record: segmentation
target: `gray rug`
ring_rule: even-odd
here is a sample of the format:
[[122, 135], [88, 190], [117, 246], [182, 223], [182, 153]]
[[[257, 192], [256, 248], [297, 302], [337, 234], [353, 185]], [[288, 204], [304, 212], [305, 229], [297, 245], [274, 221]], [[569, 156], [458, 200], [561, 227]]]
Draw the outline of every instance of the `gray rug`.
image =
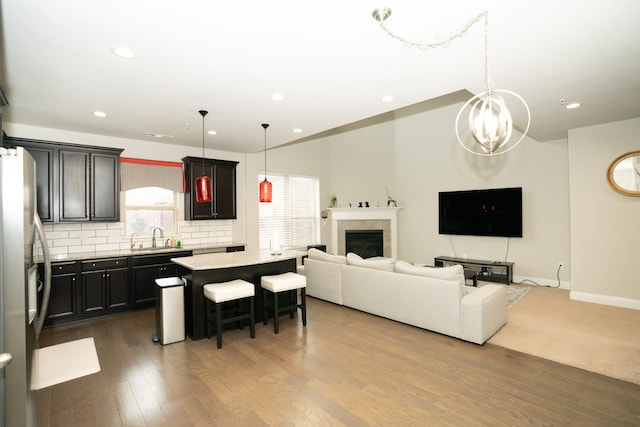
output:
[[510, 285], [506, 286], [507, 294], [507, 309], [509, 309], [516, 303], [521, 299], [530, 291], [530, 287], [518, 287]]

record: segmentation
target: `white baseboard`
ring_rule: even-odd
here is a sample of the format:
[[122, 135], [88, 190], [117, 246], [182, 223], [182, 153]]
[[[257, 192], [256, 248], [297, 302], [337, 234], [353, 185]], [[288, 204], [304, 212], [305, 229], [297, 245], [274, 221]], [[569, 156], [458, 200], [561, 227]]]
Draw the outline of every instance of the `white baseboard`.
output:
[[588, 293], [575, 291], [570, 291], [570, 299], [580, 301], [600, 304], [614, 306], [616, 307], [640, 310], [640, 300], [620, 297]]

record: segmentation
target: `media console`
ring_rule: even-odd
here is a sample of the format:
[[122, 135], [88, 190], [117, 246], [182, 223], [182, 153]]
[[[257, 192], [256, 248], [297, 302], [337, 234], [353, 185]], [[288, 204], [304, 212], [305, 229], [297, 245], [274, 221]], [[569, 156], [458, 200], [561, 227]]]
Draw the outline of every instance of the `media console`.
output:
[[438, 267], [442, 267], [451, 265], [460, 264], [465, 268], [477, 272], [477, 280], [503, 283], [509, 285], [513, 280], [513, 262], [506, 262], [490, 261], [451, 257], [444, 256], [434, 257], [434, 264]]

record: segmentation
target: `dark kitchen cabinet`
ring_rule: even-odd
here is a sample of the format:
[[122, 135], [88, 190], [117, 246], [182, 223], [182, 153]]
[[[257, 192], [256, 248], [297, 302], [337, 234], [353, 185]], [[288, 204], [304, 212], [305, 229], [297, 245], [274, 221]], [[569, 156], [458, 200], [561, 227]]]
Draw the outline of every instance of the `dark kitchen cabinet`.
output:
[[[77, 262], [62, 262], [51, 264], [51, 286], [49, 302], [45, 321], [45, 325], [48, 326], [65, 323], [75, 320], [79, 314], [78, 305]], [[42, 267], [39, 278], [43, 277]]]
[[38, 212], [43, 222], [119, 221], [119, 156], [123, 149], [97, 147], [9, 137], [4, 144], [12, 147], [19, 146], [25, 147], [36, 161]]
[[60, 205], [60, 222], [89, 221], [119, 221], [119, 154], [106, 154], [94, 152], [73, 150], [60, 150], [59, 157], [60, 183], [59, 201]]
[[129, 295], [128, 268], [127, 258], [113, 258], [109, 259], [101, 259], [82, 262], [81, 281], [81, 314], [89, 316], [108, 314], [129, 309], [130, 301]]
[[159, 278], [175, 276], [177, 273], [177, 265], [171, 261], [171, 258], [186, 256], [192, 256], [190, 251], [158, 255], [158, 254], [136, 256], [132, 258], [131, 262], [133, 297], [133, 303], [136, 308], [151, 307], [155, 305], [155, 280]]
[[[237, 219], [236, 204], [236, 167], [239, 162], [223, 160], [206, 159], [195, 157], [186, 157], [182, 159], [184, 164], [186, 186], [185, 191], [185, 219], [192, 220], [227, 219]], [[204, 173], [211, 179], [213, 190], [213, 201], [202, 203], [197, 202], [195, 192], [195, 180]]]
[[50, 222], [54, 221], [54, 192], [53, 188], [54, 176], [54, 163], [55, 165], [54, 151], [52, 148], [44, 147], [28, 147], [27, 150], [35, 160], [36, 164], [36, 182], [37, 208], [41, 221], [46, 222]]

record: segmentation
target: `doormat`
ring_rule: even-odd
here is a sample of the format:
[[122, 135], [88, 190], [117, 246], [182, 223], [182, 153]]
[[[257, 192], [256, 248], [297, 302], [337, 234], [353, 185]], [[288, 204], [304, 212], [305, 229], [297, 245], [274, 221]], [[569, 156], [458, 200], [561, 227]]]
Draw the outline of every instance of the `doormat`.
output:
[[82, 339], [63, 343], [38, 349], [35, 350], [32, 372], [32, 379], [31, 386], [34, 391], [101, 371], [93, 337]]

